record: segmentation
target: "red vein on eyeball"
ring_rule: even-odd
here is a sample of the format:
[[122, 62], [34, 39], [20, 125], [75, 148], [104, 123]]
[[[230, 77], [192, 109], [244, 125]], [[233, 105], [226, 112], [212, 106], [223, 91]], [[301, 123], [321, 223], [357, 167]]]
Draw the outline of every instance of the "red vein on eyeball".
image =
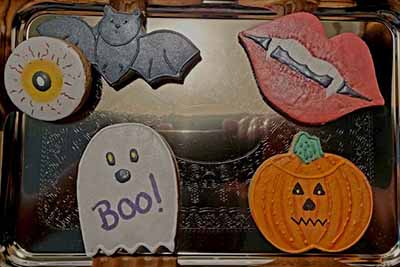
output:
[[31, 54], [34, 59], [35, 57], [34, 52], [33, 51], [31, 47], [32, 46], [28, 46], [28, 50]]

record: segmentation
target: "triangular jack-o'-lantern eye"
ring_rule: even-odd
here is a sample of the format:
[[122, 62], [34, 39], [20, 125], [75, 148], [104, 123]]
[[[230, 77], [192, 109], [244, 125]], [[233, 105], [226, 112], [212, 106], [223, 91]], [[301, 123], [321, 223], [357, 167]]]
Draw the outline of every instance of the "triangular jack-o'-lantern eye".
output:
[[318, 196], [322, 195], [325, 195], [325, 192], [321, 184], [319, 182], [314, 189], [313, 194], [316, 195], [320, 195]]
[[298, 183], [297, 182], [293, 189], [292, 193], [295, 195], [304, 195], [304, 192], [300, 184]]

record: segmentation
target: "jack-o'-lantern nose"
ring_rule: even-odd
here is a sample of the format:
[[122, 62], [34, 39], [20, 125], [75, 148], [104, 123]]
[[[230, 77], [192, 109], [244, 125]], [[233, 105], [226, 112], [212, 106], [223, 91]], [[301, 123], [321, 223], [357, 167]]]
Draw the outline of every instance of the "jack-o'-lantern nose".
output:
[[305, 202], [303, 206], [303, 210], [306, 211], [312, 211], [314, 210], [316, 206], [314, 202], [309, 198], [305, 201]]

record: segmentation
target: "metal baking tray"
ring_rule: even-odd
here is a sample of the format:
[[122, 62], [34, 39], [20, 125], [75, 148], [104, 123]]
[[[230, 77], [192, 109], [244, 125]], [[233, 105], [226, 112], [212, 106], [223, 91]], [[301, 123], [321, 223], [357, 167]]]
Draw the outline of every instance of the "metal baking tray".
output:
[[[398, 205], [399, 159], [398, 117], [399, 109], [399, 46], [397, 18], [391, 12], [364, 10], [317, 10], [329, 37], [344, 32], [354, 32], [365, 40], [371, 50], [381, 91], [386, 103], [384, 107], [369, 108], [354, 112], [324, 126], [310, 127], [299, 125], [283, 117], [267, 105], [260, 94], [244, 51], [237, 41], [238, 32], [272, 19], [276, 16], [264, 10], [218, 5], [187, 8], [148, 8], [147, 30], [168, 29], [179, 31], [189, 37], [201, 49], [202, 61], [188, 76], [184, 84], [168, 84], [154, 90], [140, 79], [116, 92], [103, 81], [103, 86], [96, 84], [96, 92], [82, 112], [70, 119], [55, 123], [37, 121], [17, 112], [9, 115], [2, 134], [1, 221], [1, 242], [5, 259], [10, 264], [29, 266], [74, 266], [91, 265], [91, 260], [85, 256], [79, 223], [76, 196], [77, 165], [84, 149], [92, 136], [101, 128], [118, 122], [139, 122], [152, 127], [165, 137], [176, 155], [180, 174], [180, 213], [176, 243], [178, 263], [182, 265], [250, 265], [267, 263], [279, 257], [289, 256], [273, 247], [258, 231], [251, 217], [247, 199], [248, 185], [257, 167], [265, 160], [273, 155], [286, 152], [295, 133], [302, 129], [319, 136], [325, 150], [346, 157], [357, 165], [366, 175], [373, 189], [374, 209], [370, 226], [361, 240], [351, 248], [341, 253], [323, 253], [316, 250], [296, 256], [301, 257], [319, 256], [359, 265], [394, 265], [400, 262]], [[96, 5], [40, 4], [21, 11], [14, 22], [13, 41], [14, 46], [23, 40], [37, 35], [36, 28], [39, 22], [57, 15], [67, 16], [72, 15], [81, 16], [92, 25], [100, 19], [102, 7]]]

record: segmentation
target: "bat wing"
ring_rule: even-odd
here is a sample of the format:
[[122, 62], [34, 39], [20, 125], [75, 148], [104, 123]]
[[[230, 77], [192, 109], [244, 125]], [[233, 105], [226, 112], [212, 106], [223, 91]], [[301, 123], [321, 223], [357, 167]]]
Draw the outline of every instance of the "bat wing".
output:
[[200, 59], [200, 50], [187, 38], [183, 35], [174, 31], [164, 30], [159, 30], [139, 37], [139, 52], [131, 68], [150, 84], [150, 85], [154, 87], [165, 82], [170, 81], [182, 82], [191, 69]]
[[45, 36], [52, 37], [65, 40], [75, 45], [80, 48], [90, 62], [93, 63], [95, 62], [95, 45], [96, 39], [93, 31], [91, 27], [84, 21], [78, 18], [74, 17], [59, 17], [46, 21], [40, 24], [37, 29], [40, 35]]

